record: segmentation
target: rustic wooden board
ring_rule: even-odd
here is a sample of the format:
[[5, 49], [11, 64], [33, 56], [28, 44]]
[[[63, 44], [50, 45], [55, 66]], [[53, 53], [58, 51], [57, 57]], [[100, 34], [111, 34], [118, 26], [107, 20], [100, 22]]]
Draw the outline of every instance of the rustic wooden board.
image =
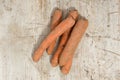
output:
[[[0, 80], [120, 80], [120, 0], [0, 0]], [[74, 59], [71, 71], [68, 75], [64, 75], [60, 72], [59, 67], [53, 68], [49, 63], [51, 56], [48, 56], [46, 52], [44, 54], [40, 61], [38, 63], [34, 63], [31, 58], [31, 56], [34, 50], [38, 45], [46, 36], [49, 32], [49, 25], [51, 14], [53, 10], [55, 7], [59, 7], [65, 11], [69, 10], [69, 8], [74, 7], [79, 11], [81, 15], [85, 16], [89, 21], [89, 26], [80, 44], [75, 53]]]

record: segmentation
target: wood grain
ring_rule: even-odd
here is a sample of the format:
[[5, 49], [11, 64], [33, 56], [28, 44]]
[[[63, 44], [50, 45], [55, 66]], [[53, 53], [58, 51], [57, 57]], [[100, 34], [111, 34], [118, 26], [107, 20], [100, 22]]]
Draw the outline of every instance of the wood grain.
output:
[[[120, 80], [120, 0], [0, 0], [0, 80]], [[50, 19], [52, 12], [55, 7], [58, 7], [66, 11], [71, 8], [74, 7], [78, 10], [80, 14], [86, 17], [89, 21], [89, 26], [85, 35], [84, 36], [75, 53], [73, 64], [71, 69], [70, 74], [66, 75], [66, 76], [61, 73], [59, 69], [59, 67], [53, 68], [52, 68], [50, 64], [50, 60], [51, 56], [48, 56], [46, 52], [44, 52], [44, 54], [41, 59], [38, 63], [34, 63], [32, 60], [31, 56], [34, 50], [50, 31], [49, 26]]]

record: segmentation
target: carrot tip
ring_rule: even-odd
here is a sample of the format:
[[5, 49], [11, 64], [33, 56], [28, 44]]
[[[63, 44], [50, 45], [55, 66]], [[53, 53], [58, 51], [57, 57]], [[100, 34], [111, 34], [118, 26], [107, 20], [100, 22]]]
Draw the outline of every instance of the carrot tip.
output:
[[32, 58], [34, 62], [38, 62], [39, 60], [33, 57]]
[[39, 60], [38, 54], [37, 56], [35, 53], [32, 55], [32, 58], [34, 62], [38, 62]]
[[47, 54], [50, 55], [51, 55], [51, 53], [47, 48]]
[[51, 65], [54, 67], [55, 67], [59, 64], [52, 63]]
[[59, 64], [53, 60], [51, 60], [51, 64], [54, 68], [55, 67]]
[[62, 67], [61, 72], [64, 74], [68, 74], [69, 72], [66, 68]]

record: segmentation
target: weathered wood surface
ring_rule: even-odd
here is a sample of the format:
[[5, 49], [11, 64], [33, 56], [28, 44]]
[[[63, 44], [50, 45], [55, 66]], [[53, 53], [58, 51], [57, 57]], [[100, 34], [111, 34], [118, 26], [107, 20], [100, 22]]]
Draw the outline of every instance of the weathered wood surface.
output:
[[[0, 0], [0, 80], [120, 80], [120, 0]], [[40, 61], [38, 63], [34, 63], [31, 58], [31, 56], [34, 50], [38, 45], [46, 36], [49, 32], [49, 27], [50, 17], [52, 12], [55, 7], [58, 7], [64, 10], [68, 10], [70, 7], [74, 7], [84, 16], [89, 20], [89, 27], [86, 32], [78, 48], [75, 53], [74, 59], [72, 67], [70, 74], [66, 75], [66, 76], [60, 73], [59, 67], [54, 68], [50, 65], [49, 61], [51, 56], [48, 56], [46, 52], [44, 54]]]

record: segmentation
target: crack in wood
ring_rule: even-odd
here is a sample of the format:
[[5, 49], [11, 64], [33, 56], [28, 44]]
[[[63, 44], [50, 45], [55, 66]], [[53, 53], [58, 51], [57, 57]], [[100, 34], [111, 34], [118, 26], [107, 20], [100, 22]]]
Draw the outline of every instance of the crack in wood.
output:
[[98, 48], [96, 45], [95, 48], [108, 52], [115, 55], [120, 57], [120, 54], [117, 53], [106, 49]]
[[106, 26], [110, 27], [110, 17], [113, 13], [114, 14], [118, 13], [119, 15], [119, 11], [112, 11], [114, 12], [110, 12], [107, 14], [108, 18], [107, 17], [108, 25]]
[[92, 36], [87, 33], [86, 32], [86, 37], [97, 38], [106, 38], [118, 41], [120, 41], [120, 39], [116, 38], [113, 38], [109, 36], [99, 36], [101, 35], [96, 36]]

